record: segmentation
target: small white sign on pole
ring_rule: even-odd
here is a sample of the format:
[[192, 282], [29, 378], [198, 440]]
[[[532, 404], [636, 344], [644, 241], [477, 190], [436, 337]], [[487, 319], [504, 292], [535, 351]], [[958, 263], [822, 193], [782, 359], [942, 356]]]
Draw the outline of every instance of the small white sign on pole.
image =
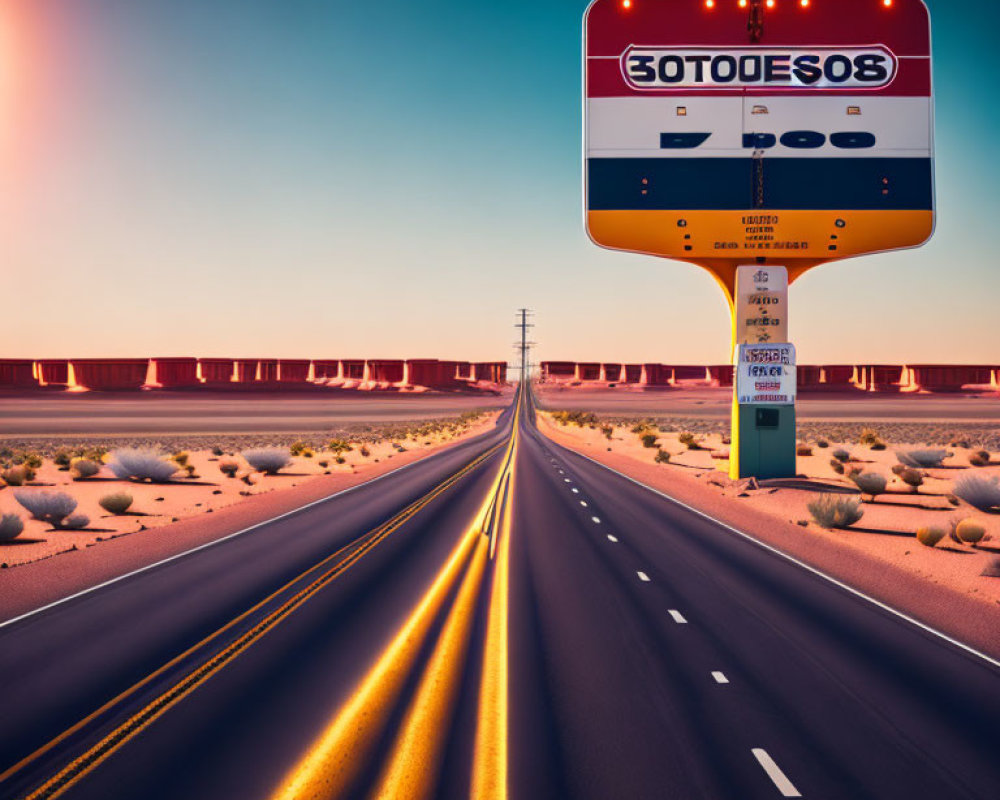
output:
[[797, 381], [795, 351], [794, 344], [783, 343], [779, 344], [742, 344], [737, 348], [735, 370], [737, 400], [738, 404], [758, 404], [791, 405], [795, 403], [797, 391]]
[[783, 266], [769, 266], [752, 265], [737, 267], [736, 296], [736, 329], [737, 343], [775, 343], [788, 341], [788, 283], [787, 268]]

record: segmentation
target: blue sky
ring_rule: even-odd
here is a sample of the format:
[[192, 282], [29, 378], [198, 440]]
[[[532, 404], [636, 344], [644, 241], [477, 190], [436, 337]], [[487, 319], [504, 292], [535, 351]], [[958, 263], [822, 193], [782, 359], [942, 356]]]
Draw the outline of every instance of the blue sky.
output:
[[[581, 215], [580, 2], [359, 2], [202, 0], [0, 0], [0, 261], [4, 282], [5, 353], [12, 356], [173, 355], [502, 358], [511, 353], [513, 310], [525, 304], [537, 310], [539, 358], [719, 362], [728, 359], [727, 311], [715, 283], [696, 266], [599, 250], [586, 240]], [[921, 250], [853, 260], [819, 268], [791, 288], [791, 328], [802, 362], [1000, 361], [1000, 273], [991, 233], [1000, 216], [1000, 162], [993, 143], [999, 123], [991, 68], [1000, 13], [993, 2], [931, 2], [936, 59], [938, 228], [934, 241]]]

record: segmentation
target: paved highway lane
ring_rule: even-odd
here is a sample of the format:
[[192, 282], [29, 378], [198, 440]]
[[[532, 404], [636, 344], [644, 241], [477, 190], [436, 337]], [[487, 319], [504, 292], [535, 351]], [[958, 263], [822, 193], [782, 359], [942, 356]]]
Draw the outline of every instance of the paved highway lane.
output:
[[[1000, 764], [995, 756], [996, 721], [1000, 718], [1000, 669], [676, 503], [555, 445], [533, 428], [531, 398], [521, 398], [515, 434], [508, 412], [495, 434], [359, 490], [0, 630], [0, 674], [21, 676], [0, 686], [1, 797], [134, 798], [260, 798], [266, 800], [345, 797], [606, 798], [992, 798], [1000, 797]], [[12, 773], [8, 768], [147, 675], [149, 682]], [[231, 620], [217, 638], [166, 666]], [[254, 608], [289, 580], [293, 585]]]

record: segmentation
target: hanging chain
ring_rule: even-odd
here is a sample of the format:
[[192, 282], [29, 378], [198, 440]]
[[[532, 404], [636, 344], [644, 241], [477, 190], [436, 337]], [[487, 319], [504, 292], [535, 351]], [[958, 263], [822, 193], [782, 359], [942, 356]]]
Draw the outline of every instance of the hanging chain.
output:
[[747, 28], [751, 42], [755, 43], [760, 41], [763, 35], [764, 13], [764, 0], [750, 0], [749, 15]]
[[755, 208], [764, 208], [764, 149], [755, 149], [752, 158], [753, 159], [754, 171], [756, 175], [756, 185]]

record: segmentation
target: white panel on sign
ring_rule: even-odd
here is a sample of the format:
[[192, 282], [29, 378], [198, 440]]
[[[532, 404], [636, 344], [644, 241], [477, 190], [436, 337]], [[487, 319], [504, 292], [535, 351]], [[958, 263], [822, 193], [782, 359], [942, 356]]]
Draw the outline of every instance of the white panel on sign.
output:
[[[763, 266], [754, 265], [737, 267], [736, 296], [736, 344], [777, 343], [788, 341], [787, 307], [788, 301], [788, 284], [787, 269], [782, 266]], [[769, 227], [761, 223], [760, 227], [763, 232]]]
[[741, 344], [736, 351], [735, 387], [738, 404], [764, 404], [787, 405], [794, 404], [797, 392], [795, 349], [792, 344]]

